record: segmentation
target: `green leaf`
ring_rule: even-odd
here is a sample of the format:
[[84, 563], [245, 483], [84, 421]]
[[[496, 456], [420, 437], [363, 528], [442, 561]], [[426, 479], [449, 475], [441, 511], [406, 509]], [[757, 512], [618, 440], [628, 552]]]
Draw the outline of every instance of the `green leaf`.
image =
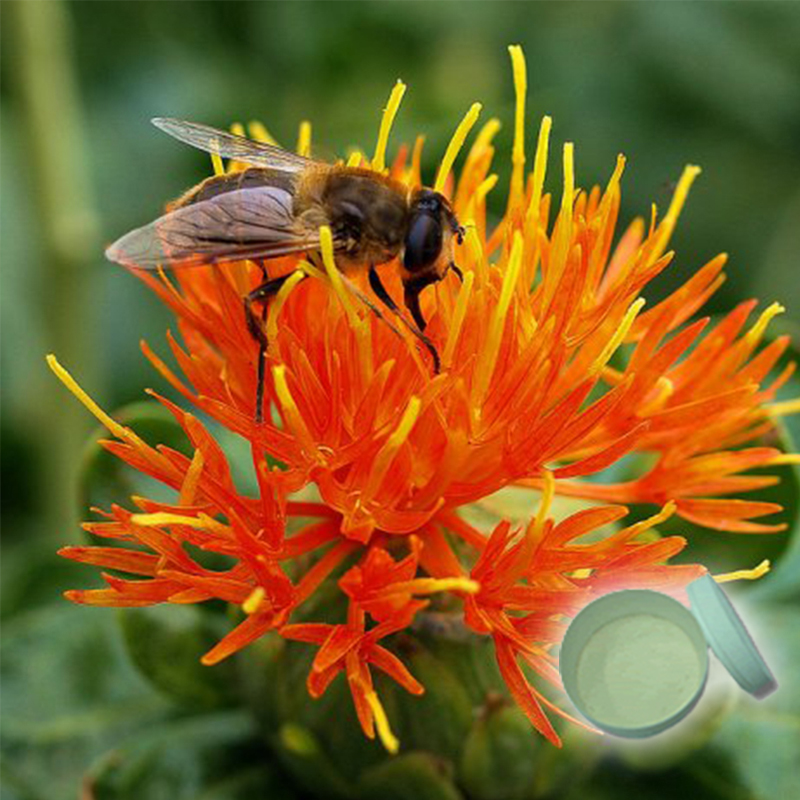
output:
[[549, 746], [533, 729], [521, 710], [503, 698], [492, 705], [488, 705], [472, 729], [466, 741], [459, 768], [459, 780], [466, 790], [471, 800], [522, 800], [530, 795], [533, 789], [538, 757], [542, 747]]
[[412, 752], [395, 757], [378, 766], [366, 771], [359, 785], [358, 800], [462, 800], [462, 796], [453, 784], [449, 767], [430, 753]]
[[95, 757], [137, 730], [166, 718], [170, 711], [168, 703], [140, 677], [126, 657], [112, 611], [82, 608], [63, 603], [18, 616], [4, 626], [0, 674], [3, 702], [2, 735], [4, 757], [3, 786], [17, 787], [20, 797], [53, 800], [73, 800], [78, 794], [82, 773]]
[[142, 674], [157, 688], [182, 705], [194, 708], [214, 708], [232, 703], [236, 697], [236, 667], [232, 661], [228, 660], [212, 667], [204, 666], [199, 659], [232, 627], [225, 618], [200, 606], [190, 606], [161, 604], [157, 607], [119, 609], [118, 614], [129, 655]]
[[286, 787], [286, 781], [266, 756], [264, 748], [255, 738], [252, 720], [245, 711], [229, 711], [164, 723], [143, 732], [110, 751], [97, 761], [85, 777], [85, 785], [90, 788], [94, 800], [248, 800], [252, 798], [269, 798], [273, 800], [288, 800], [297, 796]]

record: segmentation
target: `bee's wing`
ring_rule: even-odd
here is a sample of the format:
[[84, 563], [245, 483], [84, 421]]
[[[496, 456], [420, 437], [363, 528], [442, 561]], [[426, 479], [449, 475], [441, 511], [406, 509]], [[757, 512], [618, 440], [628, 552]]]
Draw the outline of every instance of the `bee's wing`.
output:
[[184, 143], [204, 151], [256, 166], [291, 173], [299, 172], [316, 162], [310, 159], [284, 150], [276, 146], [258, 142], [201, 124], [167, 118], [153, 118], [152, 123], [165, 132]]
[[313, 230], [304, 230], [293, 217], [291, 193], [276, 187], [259, 187], [232, 191], [174, 210], [146, 226], [132, 231], [106, 249], [106, 258], [132, 268], [150, 269], [192, 266], [245, 259], [266, 259], [319, 248], [319, 234]]

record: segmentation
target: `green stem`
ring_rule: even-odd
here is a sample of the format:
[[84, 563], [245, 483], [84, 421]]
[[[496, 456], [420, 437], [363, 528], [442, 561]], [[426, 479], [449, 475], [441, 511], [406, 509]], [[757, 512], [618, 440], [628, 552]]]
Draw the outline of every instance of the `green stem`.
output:
[[[91, 338], [95, 329], [94, 308], [90, 294], [90, 268], [98, 253], [97, 219], [90, 190], [72, 38], [72, 22], [67, 5], [61, 0], [31, 3], [24, 0], [4, 4], [14, 55], [14, 95], [18, 101], [26, 151], [37, 214], [36, 232], [39, 239], [41, 307], [47, 351], [57, 351], [64, 363], [70, 365], [94, 391], [98, 388], [95, 378], [96, 351]], [[55, 384], [42, 356], [41, 369], [32, 390], [27, 422], [44, 444], [42, 482], [39, 493], [48, 531], [65, 536], [75, 521], [75, 470], [89, 422], [85, 414]]]

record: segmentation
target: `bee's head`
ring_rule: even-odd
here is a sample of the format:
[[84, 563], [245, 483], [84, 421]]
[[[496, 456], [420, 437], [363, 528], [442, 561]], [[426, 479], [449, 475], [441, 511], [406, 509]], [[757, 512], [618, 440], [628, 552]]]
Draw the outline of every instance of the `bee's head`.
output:
[[415, 190], [411, 198], [409, 224], [404, 244], [401, 273], [404, 286], [405, 304], [410, 310], [420, 330], [424, 330], [426, 323], [419, 306], [419, 293], [427, 286], [443, 279], [449, 269], [453, 269], [460, 278], [462, 274], [453, 261], [453, 238], [462, 243], [464, 232], [446, 198], [433, 190], [422, 188]]
[[409, 225], [404, 244], [403, 259], [403, 268], [408, 280], [418, 280], [424, 276], [430, 278], [429, 283], [442, 279], [452, 264], [452, 240], [454, 236], [461, 243], [464, 232], [446, 198], [438, 192], [423, 188], [415, 191], [411, 199]]

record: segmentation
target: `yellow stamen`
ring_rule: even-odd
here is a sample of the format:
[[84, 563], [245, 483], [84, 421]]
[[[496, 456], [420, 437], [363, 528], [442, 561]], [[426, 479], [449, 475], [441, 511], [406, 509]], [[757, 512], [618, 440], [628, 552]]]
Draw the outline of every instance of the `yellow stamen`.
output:
[[490, 118], [484, 125], [476, 136], [475, 141], [472, 148], [472, 152], [479, 154], [484, 150], [491, 145], [493, 139], [502, 127], [500, 120], [496, 118]]
[[800, 398], [769, 404], [764, 407], [770, 415], [774, 417], [779, 417], [800, 412]]
[[307, 261], [302, 259], [297, 265], [297, 269], [302, 271], [308, 275], [324, 282], [328, 283], [328, 277], [326, 272], [319, 269]]
[[486, 343], [479, 358], [473, 386], [473, 407], [477, 412], [483, 402], [489, 383], [494, 371], [497, 356], [501, 342], [505, 320], [520, 271], [522, 261], [523, 239], [519, 231], [515, 231], [511, 252], [504, 277], [499, 300], [492, 317], [489, 328]]
[[761, 578], [771, 570], [770, 560], [766, 559], [753, 569], [749, 569], [740, 570], [713, 576], [714, 581], [718, 583], [723, 583], [736, 580], [755, 580]]
[[414, 579], [405, 583], [398, 584], [398, 589], [405, 591], [410, 591], [414, 594], [428, 594], [440, 592], [457, 591], [463, 592], [469, 594], [477, 594], [480, 590], [480, 584], [476, 581], [462, 577], [450, 577], [448, 578], [422, 578]]
[[475, 276], [474, 272], [470, 270], [465, 272], [463, 282], [460, 288], [453, 315], [450, 323], [446, 345], [442, 357], [443, 366], [447, 369], [451, 366], [452, 360], [461, 330], [470, 299]]
[[318, 451], [289, 389], [286, 374], [286, 367], [283, 363], [273, 367], [272, 371], [275, 388], [283, 413], [286, 424], [297, 438], [309, 456], [315, 456], [321, 460], [322, 456]]
[[407, 439], [417, 420], [421, 409], [421, 399], [416, 396], [411, 396], [409, 400], [397, 427], [389, 437], [376, 456], [374, 460], [367, 488], [363, 495], [368, 498], [378, 490], [397, 452]]
[[654, 263], [665, 251], [677, 223], [678, 218], [686, 200], [692, 184], [701, 171], [700, 166], [688, 165], [684, 170], [679, 180], [668, 210], [665, 216], [656, 231], [654, 244], [649, 259], [650, 264]]
[[180, 490], [179, 499], [179, 504], [184, 506], [193, 504], [196, 494], [197, 486], [202, 473], [204, 462], [203, 452], [199, 449], [196, 449], [188, 470], [187, 470]]
[[210, 155], [212, 163], [212, 166], [215, 176], [225, 175], [225, 168], [221, 156], [216, 152], [211, 151]]
[[421, 179], [421, 166], [422, 152], [426, 138], [422, 135], [417, 135], [411, 156], [411, 163], [408, 172], [407, 179], [417, 181]]
[[344, 286], [341, 275], [336, 266], [334, 256], [331, 230], [329, 226], [321, 226], [320, 231], [320, 249], [324, 265], [330, 281], [336, 294], [339, 298], [352, 325], [357, 326], [359, 319], [351, 298]]
[[246, 135], [243, 123], [235, 122], [230, 125], [230, 132], [236, 136], [245, 137]]
[[534, 161], [532, 194], [525, 221], [526, 229], [534, 234], [533, 226], [538, 226], [540, 215], [540, 208], [546, 171], [549, 147], [549, 140], [552, 124], [552, 117], [546, 116], [542, 118]]
[[569, 575], [572, 577], [578, 579], [585, 579], [591, 576], [593, 570], [589, 568], [584, 568], [582, 569], [575, 570]]
[[52, 353], [45, 357], [49, 367], [74, 396], [117, 438], [137, 444], [144, 444], [130, 429], [118, 423], [98, 406], [92, 399], [77, 383], [66, 369], [61, 366], [57, 359]]
[[264, 125], [259, 121], [252, 121], [248, 123], [248, 128], [251, 138], [256, 141], [277, 146], [276, 140], [272, 136]]
[[490, 174], [476, 189], [474, 195], [474, 201], [476, 206], [479, 206], [485, 199], [488, 194], [495, 186], [498, 180], [498, 176], [495, 174]]
[[488, 277], [488, 273], [485, 253], [474, 220], [467, 219], [464, 224], [466, 229], [465, 242], [474, 265], [479, 285], [484, 286]]
[[527, 87], [526, 66], [525, 58], [522, 49], [519, 45], [511, 45], [508, 49], [511, 58], [516, 99], [514, 140], [512, 154], [512, 170], [511, 185], [509, 197], [509, 208], [514, 207], [522, 202], [525, 158], [524, 141], [525, 108]]
[[538, 539], [542, 532], [551, 507], [555, 492], [555, 480], [551, 471], [547, 470], [543, 470], [543, 480], [542, 493], [538, 509], [536, 515], [529, 523], [526, 529], [526, 535], [529, 539], [534, 540]]
[[[795, 454], [786, 453], [773, 457], [769, 462], [770, 465], [800, 465], [800, 454]], [[800, 410], [800, 405], [797, 409]]]
[[656, 383], [656, 393], [652, 400], [641, 407], [638, 414], [641, 417], [660, 411], [674, 391], [674, 384], [670, 379], [662, 375], [658, 379]]
[[354, 150], [348, 157], [346, 164], [349, 167], [359, 167], [365, 159], [362, 153], [358, 150]]
[[593, 374], [600, 371], [622, 343], [634, 322], [636, 317], [645, 304], [645, 298], [638, 298], [628, 309], [623, 319], [608, 343], [589, 369], [589, 373]]
[[250, 615], [256, 612], [267, 595], [265, 589], [261, 586], [256, 586], [242, 604], [242, 609], [246, 614]]
[[385, 711], [376, 694], [373, 690], [365, 693], [365, 698], [373, 714], [376, 729], [381, 742], [389, 753], [394, 754], [398, 752], [399, 748], [399, 741], [394, 735], [390, 727]]
[[289, 277], [280, 289], [276, 296], [269, 306], [267, 326], [267, 337], [268, 341], [272, 341], [277, 337], [278, 329], [278, 317], [289, 295], [296, 285], [305, 278], [305, 274], [302, 269], [298, 269]]
[[563, 146], [563, 189], [561, 209], [560, 215], [565, 222], [571, 223], [575, 192], [574, 171], [574, 143], [570, 142], [566, 142]]
[[661, 510], [654, 515], [630, 526], [627, 533], [629, 539], [632, 539], [658, 525], [673, 516], [677, 508], [675, 501], [668, 501]]
[[467, 136], [477, 120], [482, 108], [481, 103], [474, 103], [460, 123], [452, 137], [443, 157], [439, 168], [434, 186], [435, 191], [442, 192], [445, 184], [454, 162], [464, 143]]
[[229, 527], [202, 513], [197, 516], [186, 516], [178, 514], [165, 512], [143, 513], [131, 515], [130, 521], [134, 524], [145, 527], [158, 527], [174, 525], [182, 525], [199, 530], [209, 530], [225, 538], [233, 538]]
[[749, 347], [754, 347], [758, 344], [772, 319], [785, 312], [785, 308], [776, 301], [763, 311], [757, 321], [744, 337]]
[[378, 172], [384, 172], [385, 168], [385, 157], [389, 136], [393, 123], [406, 89], [406, 85], [399, 79], [393, 88], [382, 116], [375, 152], [372, 161], [372, 169]]
[[312, 130], [310, 121], [304, 120], [300, 124], [299, 128], [297, 146], [297, 153], [302, 156], [309, 157], [311, 153], [311, 136]]

